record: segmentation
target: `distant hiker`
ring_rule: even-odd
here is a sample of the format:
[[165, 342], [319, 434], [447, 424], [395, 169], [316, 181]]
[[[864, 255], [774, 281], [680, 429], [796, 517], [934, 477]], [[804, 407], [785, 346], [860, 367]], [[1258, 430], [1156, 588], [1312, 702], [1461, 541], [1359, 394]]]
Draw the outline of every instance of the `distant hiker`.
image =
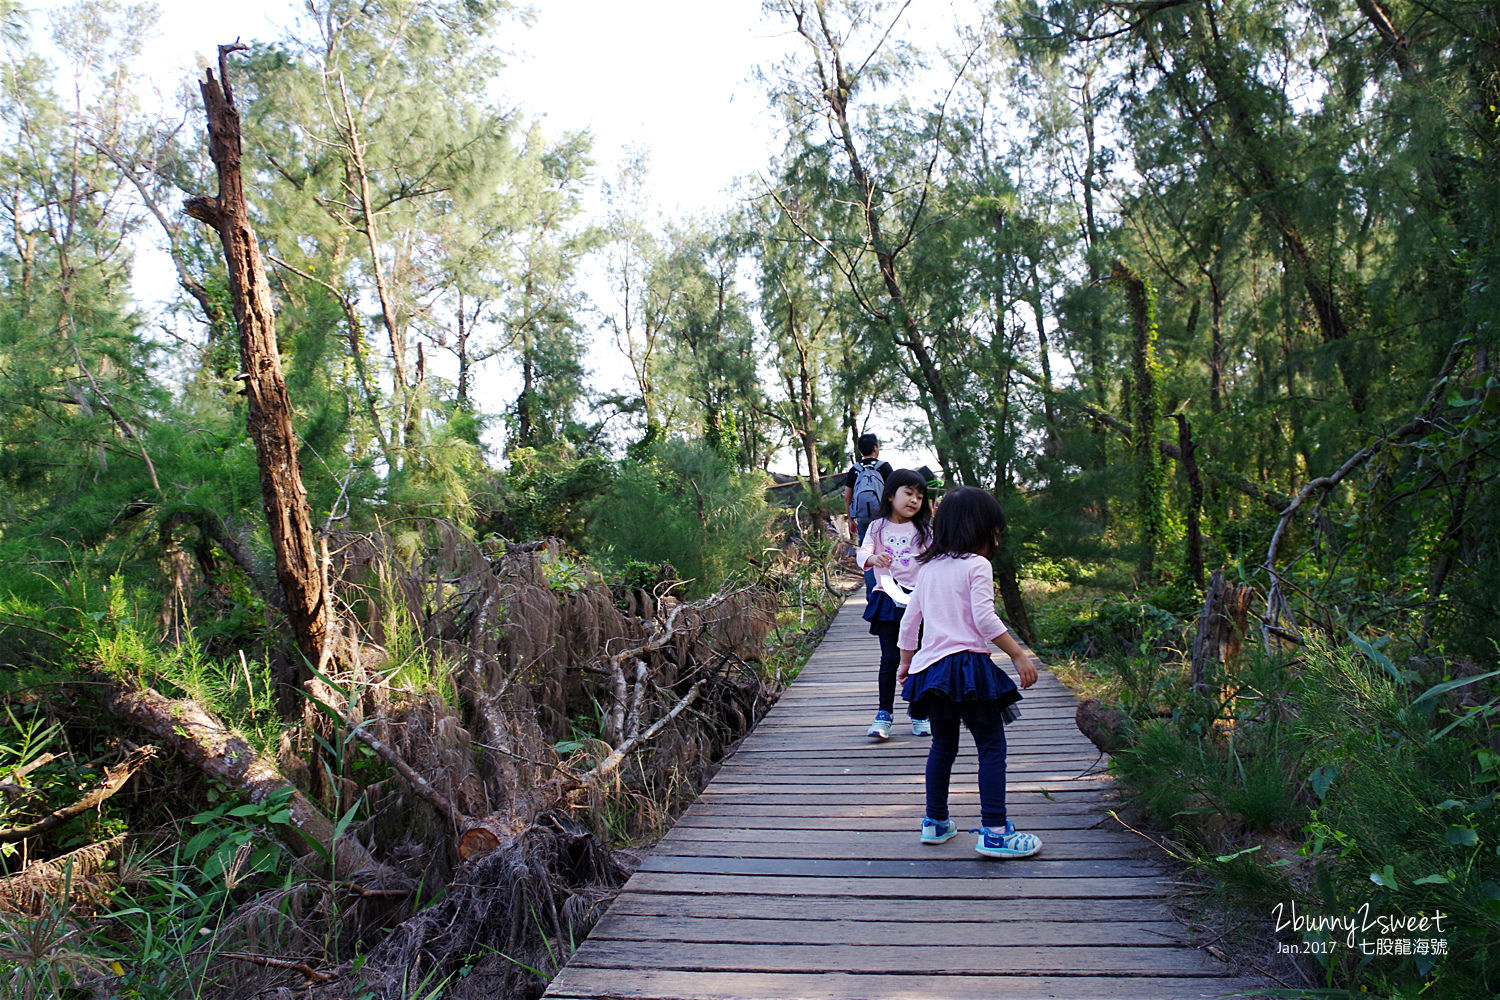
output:
[[[896, 593], [888, 593], [884, 583], [876, 582], [862, 617], [870, 623], [869, 632], [880, 639], [878, 679], [878, 709], [866, 735], [881, 740], [888, 739], [892, 730], [897, 668], [900, 657], [896, 638], [905, 607], [905, 592], [915, 585], [919, 564], [917, 559], [932, 541], [932, 513], [923, 476], [909, 469], [895, 470], [886, 478], [877, 516], [868, 527], [855, 558], [859, 567], [889, 580]], [[930, 727], [925, 717], [910, 711], [913, 736], [930, 735]]]
[[[863, 542], [869, 525], [878, 515], [880, 499], [884, 491], [884, 480], [894, 471], [889, 463], [879, 461], [879, 440], [872, 432], [860, 436], [856, 442], [860, 457], [845, 476], [844, 503], [849, 516], [849, 535], [856, 545]], [[865, 593], [868, 602], [873, 593], [875, 582], [873, 571], [867, 569], [864, 574]]]
[[976, 487], [962, 487], [947, 493], [933, 520], [933, 542], [918, 559], [922, 565], [899, 629], [900, 664], [897, 676], [913, 712], [930, 718], [932, 740], [926, 767], [926, 815], [922, 821], [921, 842], [940, 845], [957, 834], [958, 826], [949, 818], [949, 783], [958, 748], [961, 722], [972, 735], [977, 748], [981, 820], [975, 850], [983, 856], [1020, 859], [1038, 853], [1042, 845], [1038, 837], [1016, 831], [1006, 814], [1006, 724], [1020, 716], [1015, 706], [1022, 697], [1014, 681], [987, 655], [991, 642], [1011, 658], [1024, 689], [1037, 682], [1037, 666], [996, 614], [990, 556], [1006, 523], [1002, 508], [990, 494]]
[[845, 508], [849, 515], [849, 536], [857, 543], [861, 543], [871, 522], [877, 517], [886, 479], [894, 472], [890, 464], [879, 460], [880, 443], [875, 433], [865, 433], [856, 440], [861, 457], [845, 475], [844, 498]]

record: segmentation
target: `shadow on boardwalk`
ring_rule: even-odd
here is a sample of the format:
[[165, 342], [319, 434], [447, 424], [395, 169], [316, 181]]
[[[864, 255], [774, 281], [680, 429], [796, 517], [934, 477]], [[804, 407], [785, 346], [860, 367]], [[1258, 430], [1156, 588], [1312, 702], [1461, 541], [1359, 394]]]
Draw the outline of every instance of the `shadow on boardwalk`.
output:
[[[1003, 863], [975, 855], [969, 835], [933, 847], [919, 843], [927, 737], [913, 737], [900, 714], [892, 740], [878, 745], [863, 735], [874, 709], [876, 643], [861, 618], [863, 597], [848, 601], [802, 674], [642, 865], [545, 995], [557, 999], [616, 998], [841, 1000], [1007, 998], [1171, 998], [1253, 993], [1257, 986], [1191, 946], [1168, 908], [1180, 888], [1149, 846], [1121, 829], [1105, 812], [1110, 785], [1094, 747], [1076, 731], [1073, 694], [1045, 670], [1022, 704], [1023, 718], [1009, 730], [1008, 806], [1018, 828], [1041, 835], [1045, 850], [1035, 859]], [[979, 824], [973, 748], [966, 733], [953, 779], [952, 812], [962, 830]]]

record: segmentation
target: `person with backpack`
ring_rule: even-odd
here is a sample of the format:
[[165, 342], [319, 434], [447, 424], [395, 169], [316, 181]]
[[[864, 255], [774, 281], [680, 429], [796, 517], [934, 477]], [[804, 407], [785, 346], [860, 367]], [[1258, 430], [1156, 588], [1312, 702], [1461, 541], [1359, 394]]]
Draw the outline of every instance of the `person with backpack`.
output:
[[[878, 515], [886, 480], [892, 473], [894, 468], [887, 462], [881, 462], [879, 458], [880, 444], [874, 433], [865, 433], [855, 441], [861, 457], [845, 476], [844, 501], [849, 517], [849, 535], [855, 545], [862, 544], [870, 524]], [[867, 602], [873, 598], [875, 587], [875, 575], [873, 569], [867, 567], [864, 572], [864, 585]]]
[[871, 522], [878, 516], [886, 480], [893, 471], [891, 464], [879, 460], [880, 442], [874, 433], [865, 433], [856, 440], [861, 457], [845, 475], [844, 496], [845, 508], [849, 515], [849, 533], [856, 545], [862, 543]]

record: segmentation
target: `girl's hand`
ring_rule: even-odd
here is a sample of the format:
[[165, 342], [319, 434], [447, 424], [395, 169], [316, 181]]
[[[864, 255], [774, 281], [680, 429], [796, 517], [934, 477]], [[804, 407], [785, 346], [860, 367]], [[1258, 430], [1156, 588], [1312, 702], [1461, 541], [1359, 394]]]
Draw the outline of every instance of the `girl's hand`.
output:
[[1014, 638], [1008, 631], [992, 639], [993, 643], [1009, 656], [1020, 678], [1020, 687], [1024, 689], [1033, 685], [1038, 680], [1038, 672], [1034, 659]]
[[898, 687], [903, 686], [909, 675], [910, 662], [899, 663], [896, 679]]
[[1020, 680], [1021, 689], [1030, 688], [1038, 679], [1038, 671], [1034, 661], [1030, 656], [1023, 656], [1015, 661]]
[[882, 552], [871, 557], [867, 565], [881, 568], [890, 567], [893, 563], [893, 558], [888, 554]]

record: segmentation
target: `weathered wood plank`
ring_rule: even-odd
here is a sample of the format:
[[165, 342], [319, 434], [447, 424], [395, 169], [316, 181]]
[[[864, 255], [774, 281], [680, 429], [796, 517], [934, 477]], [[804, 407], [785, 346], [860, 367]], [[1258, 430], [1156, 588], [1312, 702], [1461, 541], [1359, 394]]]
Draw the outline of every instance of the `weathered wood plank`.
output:
[[837, 972], [856, 973], [906, 973], [915, 968], [941, 969], [949, 973], [1031, 975], [1063, 972], [1089, 975], [1218, 976], [1223, 966], [1188, 948], [1096, 945], [1056, 947], [1038, 944], [990, 944], [979, 946], [952, 946], [945, 943], [882, 941], [870, 944], [821, 944], [612, 940], [590, 940], [570, 959], [569, 966], [618, 969], [663, 968], [714, 971], [800, 971], [821, 975]]
[[[890, 828], [912, 829], [921, 820], [922, 802], [921, 797], [905, 797], [898, 801], [801, 803], [780, 801], [724, 802], [706, 802], [700, 799], [677, 821], [679, 825], [709, 814], [727, 817], [762, 817], [795, 818], [817, 827], [817, 820], [828, 817], [847, 829], [851, 825], [874, 826], [881, 820], [894, 821]], [[1099, 809], [1113, 807], [1112, 799], [1047, 798], [1041, 794], [1007, 795], [1008, 810], [1012, 815], [1087, 816], [1091, 822], [1113, 822]], [[950, 806], [957, 815], [977, 818], [978, 792], [954, 789], [950, 794]]]
[[997, 860], [987, 865], [984, 872], [970, 877], [925, 877], [918, 886], [905, 877], [817, 877], [703, 874], [638, 871], [628, 883], [632, 891], [687, 894], [704, 893], [734, 893], [761, 901], [771, 900], [764, 907], [773, 907], [776, 896], [813, 894], [859, 896], [871, 899], [907, 899], [920, 893], [929, 897], [955, 899], [988, 899], [1000, 891], [1013, 898], [1090, 898], [1097, 899], [1166, 897], [1183, 888], [1159, 877], [1128, 875], [1116, 877], [1049, 878], [1028, 874], [1026, 862], [1012, 863]]
[[[858, 837], [843, 835], [836, 841], [818, 842], [805, 839], [789, 840], [780, 838], [756, 840], [716, 836], [710, 839], [675, 838], [661, 841], [651, 849], [653, 857], [713, 857], [823, 860], [881, 858], [889, 860], [931, 860], [935, 852], [942, 852], [944, 861], [970, 860], [984, 864], [976, 853], [970, 857], [975, 839], [972, 835], [960, 835], [946, 847], [921, 844], [915, 832], [894, 840], [890, 835]], [[1054, 831], [1029, 822], [1024, 829], [1043, 838], [1045, 845], [1042, 857], [1049, 861], [1070, 860], [1109, 860], [1152, 861], [1159, 872], [1161, 864], [1150, 846], [1127, 841], [1098, 843], [1090, 839], [1064, 839], [1065, 834], [1078, 831]]]
[[944, 1000], [1200, 1000], [1230, 996], [1253, 997], [1253, 984], [1232, 977], [1175, 979], [1152, 976], [1054, 976], [907, 974], [832, 973], [816, 976], [770, 972], [736, 973], [638, 969], [623, 977], [618, 970], [567, 968], [546, 995], [562, 1000], [813, 1000], [848, 1000], [852, 998], [940, 998]]
[[[957, 877], [989, 877], [994, 866], [1005, 862], [972, 853], [955, 839], [947, 845], [932, 845], [929, 857], [906, 859], [878, 858], [854, 859], [791, 859], [751, 857], [656, 855], [646, 858], [638, 871], [724, 875], [802, 876], [808, 878], [845, 877], [913, 878], [926, 880]], [[1088, 878], [1162, 875], [1160, 863], [1116, 858], [1094, 859], [1054, 859], [1041, 855], [1029, 860], [1025, 868], [1030, 878]], [[925, 883], [907, 889], [923, 892]]]
[[[872, 847], [876, 855], [906, 846], [924, 848], [928, 853], [937, 846], [919, 842], [919, 826], [913, 821], [874, 827], [836, 827], [788, 826], [759, 828], [731, 824], [727, 820], [719, 824], [678, 825], [652, 849], [655, 854], [658, 848], [685, 844], [706, 851], [724, 844], [768, 846], [785, 845], [810, 849], [814, 847], [843, 848], [858, 856], [871, 856]], [[1127, 833], [1108, 828], [1094, 828], [1074, 821], [1077, 817], [1064, 817], [1056, 822], [1037, 815], [1026, 822], [1028, 831], [1045, 831], [1050, 835], [1046, 844], [1086, 844], [1121, 851], [1142, 850], [1160, 859], [1159, 850], [1150, 842]], [[962, 835], [950, 843], [963, 843]], [[961, 828], [961, 834], [972, 828]]]
[[[917, 896], [891, 904], [874, 904], [867, 898], [817, 895], [808, 895], [777, 898], [774, 912], [751, 917], [746, 914], [744, 897], [733, 895], [697, 895], [679, 896], [639, 893], [627, 890], [614, 901], [607, 914], [712, 918], [730, 924], [761, 919], [783, 919], [834, 926], [875, 921], [952, 925], [967, 923], [991, 924], [1010, 922], [1036, 924], [1093, 922], [1110, 925], [1174, 920], [1167, 898], [1116, 898], [1105, 903], [1089, 898], [1016, 899], [1003, 897], [972, 901], [956, 907], [950, 899]], [[863, 926], [845, 928], [849, 941], [876, 940]]]
[[[775, 918], [730, 921], [704, 917], [610, 912], [590, 933], [590, 941], [619, 940], [778, 944], [846, 944], [850, 931], [837, 923]], [[1170, 920], [1132, 922], [1104, 921], [1048, 922], [1048, 943], [1055, 946], [1114, 945], [1146, 948], [1183, 945], [1186, 940], [1181, 926]], [[944, 946], [989, 946], [1004, 938], [1006, 930], [988, 921], [944, 924], [942, 938]], [[858, 929], [863, 941], [911, 942], [915, 929], [910, 921], [867, 921]], [[1024, 926], [1012, 933], [1033, 933]]]

